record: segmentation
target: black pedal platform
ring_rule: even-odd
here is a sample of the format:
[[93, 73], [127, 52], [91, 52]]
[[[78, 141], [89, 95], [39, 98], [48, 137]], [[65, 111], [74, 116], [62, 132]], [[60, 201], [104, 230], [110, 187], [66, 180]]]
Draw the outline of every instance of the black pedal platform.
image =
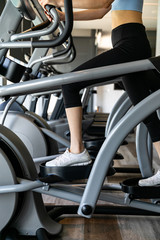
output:
[[128, 141], [126, 140], [124, 140], [121, 145], [124, 145], [122, 146], [127, 145], [128, 145]]
[[[71, 181], [84, 179], [88, 179], [90, 172], [92, 168], [93, 164], [91, 164], [80, 166], [63, 166], [49, 167], [44, 165], [46, 164], [41, 164], [40, 167], [39, 180], [44, 181], [42, 182], [52, 183], [64, 181]], [[107, 176], [109, 176], [114, 175], [116, 171], [115, 170], [113, 167], [110, 167]]]
[[117, 151], [114, 157], [115, 160], [123, 160], [124, 158], [122, 154], [118, 152]]
[[44, 165], [46, 164], [42, 164], [41, 166], [40, 164], [40, 180], [48, 182], [48, 179], [50, 183], [56, 181], [56, 179], [59, 181], [70, 181], [82, 179], [87, 179], [90, 173], [92, 166], [92, 164], [80, 166], [61, 166], [49, 167]]
[[139, 182], [140, 178], [131, 178], [133, 179], [128, 179], [124, 181], [121, 184], [123, 193], [124, 192], [130, 194], [130, 198], [131, 197], [134, 199], [147, 199], [160, 198], [160, 185], [149, 187], [142, 187], [138, 185], [138, 180]]

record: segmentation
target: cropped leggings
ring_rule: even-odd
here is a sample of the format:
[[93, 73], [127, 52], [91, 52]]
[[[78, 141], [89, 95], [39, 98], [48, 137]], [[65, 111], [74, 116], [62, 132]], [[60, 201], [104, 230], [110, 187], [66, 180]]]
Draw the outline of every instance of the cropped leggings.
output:
[[[112, 49], [101, 54], [86, 62], [73, 70], [78, 71], [116, 64], [139, 60], [146, 59], [151, 57], [151, 51], [149, 42], [146, 35], [145, 28], [142, 24], [136, 23], [129, 23], [120, 26], [112, 30], [112, 41], [113, 47]], [[154, 72], [150, 71], [140, 72], [126, 75], [122, 77], [122, 81], [123, 85], [129, 96], [134, 106], [143, 99], [159, 88], [158, 80]], [[105, 82], [111, 79], [107, 78], [93, 80], [63, 85], [62, 88], [65, 108], [69, 108], [81, 106], [81, 98], [79, 93], [81, 89], [85, 88], [90, 85]], [[153, 142], [160, 141], [160, 122], [157, 116], [156, 112], [153, 113], [143, 121], [147, 127]]]

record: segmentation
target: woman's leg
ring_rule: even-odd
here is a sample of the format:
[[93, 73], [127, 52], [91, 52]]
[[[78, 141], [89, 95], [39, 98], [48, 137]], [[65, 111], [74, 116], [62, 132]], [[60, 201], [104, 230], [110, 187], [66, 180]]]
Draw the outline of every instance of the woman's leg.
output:
[[[159, 81], [154, 75], [152, 75], [150, 71], [147, 71], [143, 72], [135, 73], [130, 75], [128, 75], [123, 78], [123, 84], [133, 104], [134, 106], [152, 93], [151, 91], [156, 84], [157, 79]], [[150, 134], [152, 141], [152, 142], [156, 142], [160, 141], [160, 122], [156, 112], [154, 112], [145, 119], [143, 121], [147, 128]], [[157, 88], [158, 90], [158, 86], [157, 84]], [[154, 91], [156, 90], [155, 88]]]
[[66, 113], [69, 125], [70, 131], [70, 137], [71, 135], [70, 142], [70, 152], [71, 152], [75, 154], [80, 153], [84, 151], [84, 146], [82, 140], [82, 107], [75, 107], [73, 108], [68, 108], [66, 109]]
[[[145, 47], [144, 40], [145, 37], [142, 33], [142, 40], [138, 33], [138, 39], [133, 38], [130, 36], [127, 41], [127, 35], [123, 41], [121, 41], [121, 38], [126, 32], [128, 36], [128, 31], [122, 31], [117, 39], [118, 44], [112, 49], [100, 55], [85, 63], [76, 69], [74, 70], [76, 71], [94, 68], [99, 67], [106, 66], [119, 63], [123, 63], [142, 59], [146, 58], [150, 56], [150, 50], [147, 42]], [[62, 87], [65, 107], [66, 108], [67, 116], [69, 119], [69, 125], [71, 132], [71, 148], [72, 154], [77, 155], [73, 152], [78, 152], [83, 148], [81, 132], [82, 132], [81, 127], [80, 127], [82, 118], [80, 117], [81, 101], [79, 93], [80, 90], [92, 84], [103, 82], [108, 79], [99, 79], [97, 80], [89, 81], [85, 81], [78, 83], [65, 85]], [[150, 94], [149, 90], [145, 82], [140, 79], [137, 82], [134, 78], [132, 83], [133, 83], [135, 91], [132, 91], [134, 98], [138, 100], [138, 102]], [[141, 26], [135, 24], [134, 27], [136, 27], [136, 31], [134, 32], [130, 29], [132, 25], [128, 26], [132, 36], [132, 34], [137, 36], [137, 27]], [[139, 89], [139, 83], [143, 84], [143, 90], [141, 87], [141, 85]], [[137, 89], [142, 90], [142, 92], [138, 93]], [[130, 91], [131, 87], [129, 86], [128, 90]], [[146, 51], [148, 47], [148, 52]], [[126, 29], [126, 24], [125, 27]]]
[[86, 149], [84, 149], [84, 146], [82, 140], [82, 108], [81, 106], [79, 107], [75, 107], [66, 109], [66, 113], [69, 125], [70, 133], [70, 149], [67, 149], [64, 154], [61, 155], [55, 159], [52, 160], [46, 163], [46, 166], [60, 166], [79, 165], [86, 165], [91, 163], [91, 159]]
[[160, 159], [160, 141], [156, 141], [158, 142], [154, 142], [153, 144], [156, 150], [159, 157]]
[[[128, 76], [123, 79], [123, 83], [131, 99], [133, 104], [135, 105], [150, 94], [152, 89], [156, 90], [160, 87], [159, 84], [159, 79], [157, 79], [155, 75], [150, 72], [144, 72], [146, 73], [133, 74]], [[156, 112], [154, 112], [148, 117], [143, 121], [147, 128], [149, 132], [155, 149], [160, 159], [160, 121], [158, 117]], [[146, 179], [143, 179], [139, 181], [139, 186], [154, 186], [160, 184], [160, 170], [158, 170], [158, 172], [154, 175], [153, 176]]]
[[[81, 98], [79, 94], [80, 90], [90, 85], [101, 82], [106, 82], [106, 78], [101, 79], [90, 81], [86, 81], [74, 84], [70, 84], [62, 86], [63, 96], [65, 107], [67, 117], [70, 131], [70, 143], [71, 141], [70, 149], [55, 160], [50, 161], [46, 163], [46, 166], [57, 166], [61, 165], [66, 166], [64, 165], [78, 164], [83, 161], [83, 163], [90, 163], [91, 161], [90, 157], [89, 157], [88, 153], [84, 147], [82, 139], [82, 113]], [[122, 62], [126, 62], [130, 59], [126, 56], [125, 52], [118, 48], [114, 48], [94, 58], [80, 66], [73, 71], [78, 71], [98, 67], [110, 65]], [[68, 161], [68, 159], [72, 159], [72, 161]]]

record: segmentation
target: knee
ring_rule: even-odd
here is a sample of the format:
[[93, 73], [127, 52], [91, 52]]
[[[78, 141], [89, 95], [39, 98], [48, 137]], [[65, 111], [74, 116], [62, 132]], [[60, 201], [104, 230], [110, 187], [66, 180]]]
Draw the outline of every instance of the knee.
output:
[[62, 86], [62, 90], [64, 102], [65, 108], [80, 106], [81, 106], [81, 98], [79, 93], [80, 89], [75, 86], [77, 84], [70, 84]]

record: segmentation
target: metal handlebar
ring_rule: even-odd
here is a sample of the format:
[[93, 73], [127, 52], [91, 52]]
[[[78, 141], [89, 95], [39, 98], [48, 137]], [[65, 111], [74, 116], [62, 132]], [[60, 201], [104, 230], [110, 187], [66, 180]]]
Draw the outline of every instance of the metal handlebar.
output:
[[0, 49], [7, 48], [32, 48], [30, 47], [39, 48], [43, 48], [48, 47], [46, 48], [58, 46], [60, 45], [67, 40], [71, 33], [73, 26], [73, 17], [72, 4], [72, 0], [64, 0], [65, 18], [65, 26], [64, 30], [61, 35], [56, 38], [52, 40], [46, 40], [32, 41], [14, 42], [4, 42], [0, 43]]
[[72, 50], [71, 48], [68, 52], [62, 55], [55, 57], [53, 55], [51, 56], [47, 59], [47, 58], [43, 60], [42, 59], [42, 63], [46, 65], [50, 65], [51, 63], [51, 65], [56, 64], [62, 64], [71, 63], [69, 62], [73, 61], [73, 59], [74, 55]]
[[51, 26], [46, 29], [38, 30], [36, 30], [36, 26], [33, 33], [33, 31], [25, 32], [17, 34], [12, 35], [10, 39], [12, 40], [10, 41], [14, 41], [22, 39], [32, 38], [39, 37], [53, 33], [57, 28], [59, 24], [59, 17], [57, 12], [55, 8], [53, 6], [50, 10], [51, 14], [53, 18], [53, 20]]
[[75, 59], [76, 55], [76, 51], [73, 43], [72, 37], [71, 35], [68, 39], [67, 43], [62, 45], [65, 45], [63, 50], [53, 53], [51, 57], [50, 55], [50, 58], [46, 58], [45, 60], [45, 58], [42, 60], [43, 64], [60, 64], [69, 63], [73, 61]]

